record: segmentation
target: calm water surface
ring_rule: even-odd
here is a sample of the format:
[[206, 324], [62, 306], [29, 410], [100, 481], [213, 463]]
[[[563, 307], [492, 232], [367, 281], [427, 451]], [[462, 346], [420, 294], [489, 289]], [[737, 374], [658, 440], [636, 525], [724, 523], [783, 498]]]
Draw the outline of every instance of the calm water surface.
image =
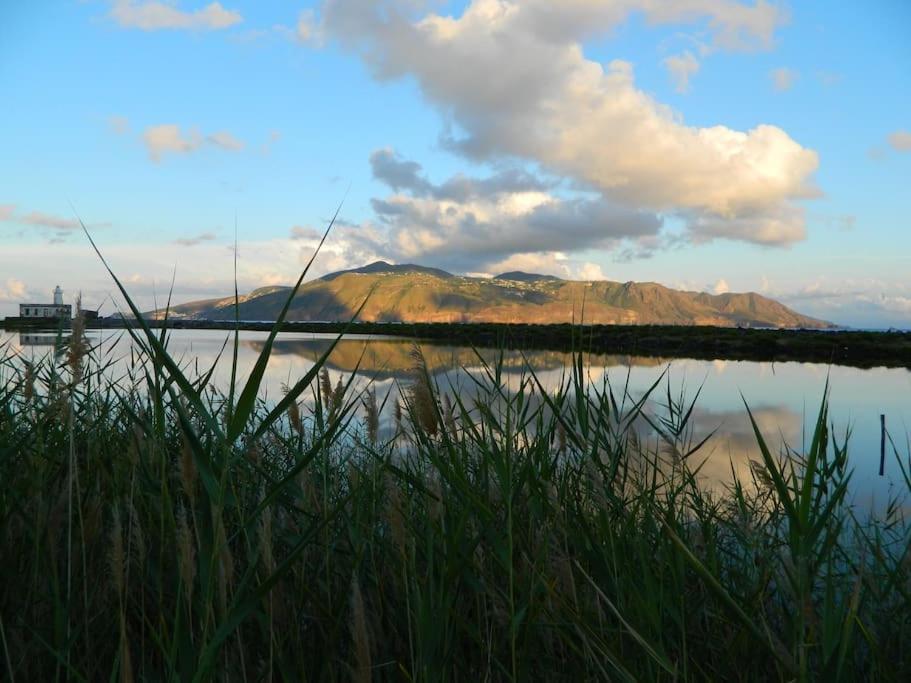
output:
[[[586, 356], [590, 382], [610, 381], [615, 390], [622, 390], [628, 375], [631, 395], [641, 395], [665, 370], [674, 397], [682, 390], [690, 397], [703, 385], [694, 416], [697, 437], [718, 430], [700, 456], [707, 461], [702, 471], [708, 483], [721, 484], [730, 480], [732, 469], [746, 477], [750, 460], [760, 458], [740, 396], [744, 395], [769, 443], [780, 447], [783, 441], [797, 448], [809, 442], [827, 377], [831, 388], [831, 420], [840, 439], [846, 428], [852, 429], [849, 451], [854, 470], [852, 492], [857, 505], [882, 504], [891, 493], [906, 489], [893, 456], [887, 452], [886, 477], [878, 476], [880, 453], [880, 414], [885, 415], [888, 430], [906, 461], [908, 456], [908, 436], [911, 432], [911, 371], [904, 369], [861, 369], [810, 363], [771, 363], [650, 358], [607, 355]], [[412, 379], [412, 342], [384, 337], [348, 337], [339, 344], [327, 363], [333, 384], [341, 377], [347, 379], [363, 354], [358, 381], [374, 381], [379, 397]], [[294, 384], [330, 346], [332, 335], [284, 333], [278, 336], [263, 385], [266, 399], [280, 396], [283, 384]], [[466, 396], [474, 391], [466, 373], [482, 374], [482, 365], [470, 347], [422, 345], [429, 367], [442, 390]], [[223, 331], [172, 331], [168, 348], [184, 364], [204, 371], [212, 365], [229, 334]], [[124, 373], [131, 355], [131, 340], [124, 331], [92, 331], [91, 341], [116, 361], [109, 372], [113, 376]], [[559, 387], [569, 362], [568, 353], [538, 351], [524, 354], [546, 388]], [[0, 332], [0, 342], [28, 359], [52, 354], [54, 335], [45, 333]], [[242, 378], [253, 366], [267, 333], [242, 332], [239, 358]], [[505, 384], [513, 389], [520, 384], [524, 362], [519, 352], [505, 352]], [[230, 353], [226, 353], [214, 372], [214, 384], [224, 391], [230, 380]], [[481, 350], [482, 356], [493, 362], [497, 351]], [[664, 383], [658, 400], [667, 395]]]

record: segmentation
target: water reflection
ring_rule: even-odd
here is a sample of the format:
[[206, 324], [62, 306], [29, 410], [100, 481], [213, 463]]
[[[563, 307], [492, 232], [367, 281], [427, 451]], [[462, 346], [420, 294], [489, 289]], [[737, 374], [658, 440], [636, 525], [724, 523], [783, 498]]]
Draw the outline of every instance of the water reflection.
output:
[[[338, 342], [328, 359], [328, 366], [336, 371], [353, 372], [357, 367], [361, 372], [380, 379], [393, 378], [402, 379], [411, 373], [415, 365], [413, 342], [404, 339], [364, 338], [344, 339]], [[444, 373], [454, 368], [480, 367], [482, 358], [488, 365], [497, 362], [499, 354], [496, 350], [434, 344], [419, 344], [421, 351], [431, 372]], [[565, 352], [532, 350], [523, 352], [508, 351], [503, 355], [502, 366], [505, 372], [521, 372], [527, 364], [538, 370], [560, 369], [571, 366], [571, 354]], [[333, 339], [318, 338], [314, 339], [278, 339], [272, 347], [275, 355], [294, 356], [312, 363], [321, 358], [332, 345]], [[668, 361], [662, 358], [638, 357], [621, 355], [585, 354], [589, 366], [600, 367], [625, 366], [648, 367], [664, 367]], [[258, 355], [266, 343], [261, 340], [246, 340], [244, 345]]]
[[[911, 372], [901, 368], [861, 369], [817, 364], [667, 359], [594, 354], [585, 356], [586, 380], [599, 385], [607, 383], [621, 396], [625, 386], [633, 399], [640, 397], [665, 371], [672, 394], [692, 397], [701, 385], [702, 389], [691, 419], [695, 441], [716, 430], [714, 436], [695, 457], [707, 486], [720, 489], [734, 474], [749, 480], [750, 462], [761, 457], [740, 395], [744, 395], [770, 447], [777, 450], [785, 443], [799, 450], [811, 434], [827, 377], [831, 387], [830, 419], [839, 438], [849, 426], [852, 431], [849, 451], [854, 472], [852, 490], [860, 504], [868, 499], [884, 502], [893, 486], [900, 491], [904, 486], [893, 456], [887, 457], [886, 477], [878, 477], [880, 431], [879, 416], [883, 413], [894, 440], [904, 448], [911, 423]], [[392, 398], [413, 379], [413, 343], [403, 339], [355, 337], [342, 340], [331, 353], [327, 365], [333, 385], [358, 369], [357, 388], [372, 383], [380, 399], [388, 392]], [[441, 390], [471, 404], [478, 388], [470, 377], [483, 378], [484, 363], [495, 364], [498, 351], [423, 343], [420, 347], [430, 371]], [[282, 394], [282, 386], [295, 383], [330, 347], [334, 337], [296, 333], [277, 337], [262, 388], [267, 401]], [[515, 392], [527, 378], [526, 362], [532, 366], [544, 390], [552, 392], [569, 379], [571, 357], [568, 353], [548, 351], [504, 351], [501, 381], [504, 391]], [[192, 373], [208, 370], [232, 335], [223, 331], [180, 331], [170, 333], [169, 349]], [[126, 376], [133, 353], [129, 336], [121, 331], [90, 331], [89, 340], [110, 360], [110, 375]], [[51, 353], [58, 335], [50, 332], [0, 333], [0, 344], [29, 359]], [[266, 341], [266, 333], [242, 332], [238, 356], [239, 376], [246, 377]], [[230, 379], [230, 353], [225, 354], [213, 373], [213, 385], [226, 392]], [[667, 384], [662, 383], [646, 409], [652, 415], [661, 414]], [[390, 399], [381, 418], [389, 430], [394, 404]], [[642, 438], [657, 438], [642, 425]]]
[[48, 333], [34, 332], [20, 332], [18, 340], [21, 347], [55, 347], [59, 344], [64, 345], [69, 343], [71, 337], [67, 335], [61, 335]]

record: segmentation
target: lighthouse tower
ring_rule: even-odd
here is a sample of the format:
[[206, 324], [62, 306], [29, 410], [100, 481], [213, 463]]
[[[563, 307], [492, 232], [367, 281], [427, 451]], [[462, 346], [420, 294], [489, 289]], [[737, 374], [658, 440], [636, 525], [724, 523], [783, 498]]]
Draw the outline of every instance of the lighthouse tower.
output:
[[54, 305], [61, 306], [63, 305], [63, 293], [59, 285], [54, 289], [54, 297], [53, 299]]

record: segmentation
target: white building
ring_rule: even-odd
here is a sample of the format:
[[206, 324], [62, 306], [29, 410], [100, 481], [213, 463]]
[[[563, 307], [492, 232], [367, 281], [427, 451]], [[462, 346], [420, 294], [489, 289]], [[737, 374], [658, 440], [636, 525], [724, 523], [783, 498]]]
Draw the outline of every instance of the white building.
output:
[[53, 303], [44, 303], [38, 304], [30, 303], [20, 304], [19, 309], [21, 318], [46, 318], [57, 319], [62, 318], [68, 320], [72, 318], [72, 305], [63, 303], [63, 292], [58, 285], [54, 290]]

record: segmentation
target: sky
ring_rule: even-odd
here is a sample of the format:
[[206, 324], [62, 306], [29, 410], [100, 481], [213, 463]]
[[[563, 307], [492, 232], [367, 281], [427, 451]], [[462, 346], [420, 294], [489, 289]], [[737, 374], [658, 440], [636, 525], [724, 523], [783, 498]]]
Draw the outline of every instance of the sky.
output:
[[911, 327], [911, 2], [896, 0], [856, 3], [711, 0], [357, 0], [245, 1], [39, 0], [0, 3], [0, 315], [16, 315], [18, 303], [49, 301], [55, 284], [108, 315], [122, 306], [114, 286], [79, 225], [84, 223], [114, 270], [144, 309], [163, 302], [172, 286], [175, 303], [233, 293], [236, 249], [239, 290], [294, 282], [336, 210], [339, 216], [308, 277], [381, 259], [485, 276], [518, 269], [569, 278], [650, 281], [697, 292], [757, 291], [813, 316], [856, 327]]

